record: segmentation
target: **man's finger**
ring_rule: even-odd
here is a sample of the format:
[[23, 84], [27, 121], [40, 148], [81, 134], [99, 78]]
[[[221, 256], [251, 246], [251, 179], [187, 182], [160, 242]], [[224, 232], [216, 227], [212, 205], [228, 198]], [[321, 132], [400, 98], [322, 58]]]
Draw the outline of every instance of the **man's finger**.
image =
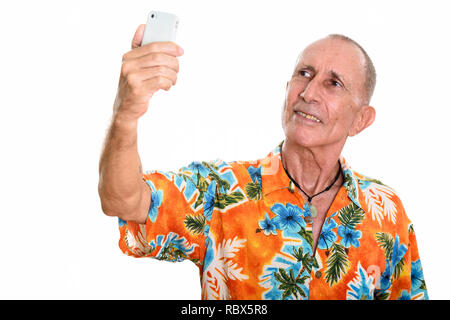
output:
[[141, 45], [145, 29], [145, 24], [140, 24], [142, 25], [139, 25], [136, 31], [132, 41], [132, 49], [134, 49], [140, 47]]
[[157, 76], [151, 78], [144, 81], [143, 80], [143, 84], [146, 89], [146, 91], [150, 92], [154, 92], [160, 89], [167, 91], [171, 88], [173, 84], [173, 80], [168, 78], [164, 76]]
[[158, 52], [167, 54], [175, 57], [183, 55], [184, 52], [182, 48], [173, 42], [152, 42], [140, 47], [131, 50], [122, 56], [122, 61], [138, 58], [148, 54]]
[[156, 66], [164, 66], [172, 69], [176, 72], [180, 71], [179, 70], [179, 63], [177, 58], [167, 54], [163, 53], [153, 53], [155, 54], [151, 54], [140, 57], [133, 61], [132, 63], [136, 63], [136, 66], [140, 68], [144, 68]]
[[158, 66], [156, 67], [152, 67], [143, 69], [136, 75], [141, 81], [145, 81], [151, 79], [151, 78], [161, 76], [171, 80], [172, 84], [175, 84], [177, 79], [177, 74], [173, 69], [162, 66]]

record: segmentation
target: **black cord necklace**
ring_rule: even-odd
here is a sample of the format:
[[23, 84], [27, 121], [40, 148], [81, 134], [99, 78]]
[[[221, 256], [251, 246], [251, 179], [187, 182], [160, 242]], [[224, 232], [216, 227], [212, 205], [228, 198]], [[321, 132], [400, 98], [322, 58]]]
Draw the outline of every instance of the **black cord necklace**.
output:
[[284, 164], [282, 163], [284, 170], [289, 178], [295, 186], [299, 188], [307, 197], [308, 198], [307, 200], [310, 207], [311, 215], [313, 218], [317, 216], [317, 210], [314, 205], [311, 204], [312, 198], [313, 198], [318, 195], [331, 189], [331, 188], [338, 179], [342, 169], [341, 166], [340, 162], [338, 160], [339, 165], [339, 169], [338, 172], [333, 181], [330, 185], [320, 192], [315, 194], [311, 196], [308, 195], [300, 186], [290, 175], [284, 166]]

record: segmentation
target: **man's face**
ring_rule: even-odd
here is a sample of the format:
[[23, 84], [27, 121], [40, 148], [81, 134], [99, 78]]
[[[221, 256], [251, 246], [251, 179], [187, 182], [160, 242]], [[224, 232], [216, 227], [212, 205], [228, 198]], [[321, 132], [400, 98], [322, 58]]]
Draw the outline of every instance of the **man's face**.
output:
[[304, 50], [300, 56], [292, 77], [288, 84], [282, 117], [283, 127], [286, 138], [299, 145], [312, 147], [328, 145], [338, 142], [345, 143], [346, 138], [359, 132], [357, 128], [357, 116], [361, 106], [364, 95], [364, 56], [356, 46], [340, 39], [326, 38], [313, 43]]

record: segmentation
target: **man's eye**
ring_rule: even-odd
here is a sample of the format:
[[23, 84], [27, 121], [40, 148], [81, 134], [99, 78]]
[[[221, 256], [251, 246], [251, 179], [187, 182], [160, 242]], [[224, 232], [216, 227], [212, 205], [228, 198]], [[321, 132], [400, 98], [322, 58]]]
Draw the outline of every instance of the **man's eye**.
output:
[[342, 87], [340, 83], [338, 81], [332, 80], [330, 82], [332, 86], [337, 87]]
[[304, 70], [300, 70], [299, 73], [300, 76], [310, 78], [311, 76], [309, 72]]

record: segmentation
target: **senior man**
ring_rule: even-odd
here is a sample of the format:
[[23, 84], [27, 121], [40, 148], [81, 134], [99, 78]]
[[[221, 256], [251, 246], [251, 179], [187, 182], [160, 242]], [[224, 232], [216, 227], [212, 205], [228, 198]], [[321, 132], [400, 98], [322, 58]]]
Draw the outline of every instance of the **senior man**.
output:
[[351, 39], [341, 35], [330, 35], [311, 44], [300, 54], [293, 74], [287, 85], [282, 117], [285, 139], [267, 157], [254, 161], [233, 161], [194, 162], [176, 172], [147, 171], [143, 173], [137, 149], [137, 121], [146, 112], [151, 95], [159, 89], [169, 90], [176, 82], [178, 58], [184, 51], [172, 42], [140, 45], [144, 26], [140, 25], [133, 39], [132, 50], [124, 55], [113, 119], [100, 162], [99, 193], [104, 214], [119, 217], [120, 249], [131, 256], [173, 261], [191, 260], [199, 267], [203, 299], [428, 299], [427, 293], [413, 227], [396, 192], [378, 180], [369, 178], [351, 169], [341, 153], [347, 138], [357, 134], [372, 124], [375, 118], [375, 109], [369, 104], [375, 85], [376, 74], [372, 62], [364, 49]]

